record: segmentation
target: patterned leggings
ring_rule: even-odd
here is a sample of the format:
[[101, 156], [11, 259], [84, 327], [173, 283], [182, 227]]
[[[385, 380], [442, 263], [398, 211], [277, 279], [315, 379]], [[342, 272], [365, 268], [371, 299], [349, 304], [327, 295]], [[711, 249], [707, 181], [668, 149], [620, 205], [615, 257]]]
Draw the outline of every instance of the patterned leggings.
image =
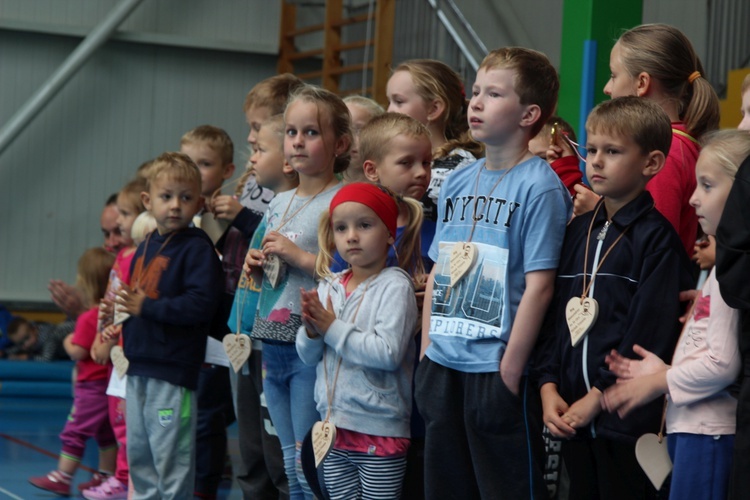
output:
[[400, 498], [403, 480], [406, 469], [406, 456], [386, 457], [374, 456], [363, 453], [333, 449], [323, 463], [325, 487], [331, 499], [354, 499], [373, 500], [377, 499], [391, 500]]

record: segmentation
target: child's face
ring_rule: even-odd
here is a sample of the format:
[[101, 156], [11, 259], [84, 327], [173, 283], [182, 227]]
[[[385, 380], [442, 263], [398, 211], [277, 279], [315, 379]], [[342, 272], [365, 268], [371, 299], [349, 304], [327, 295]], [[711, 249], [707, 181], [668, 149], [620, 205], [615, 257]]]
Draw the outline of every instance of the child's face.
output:
[[186, 143], [181, 146], [181, 152], [189, 156], [198, 167], [201, 174], [202, 186], [201, 193], [204, 197], [209, 198], [220, 188], [225, 180], [231, 177], [234, 171], [234, 164], [225, 165], [222, 161], [220, 154], [205, 143], [197, 143]]
[[399, 113], [407, 115], [415, 119], [424, 125], [428, 125], [429, 104], [417, 93], [411, 75], [408, 71], [402, 70], [394, 73], [387, 82], [387, 87], [386, 91], [389, 104], [387, 111]]
[[704, 232], [709, 235], [714, 235], [723, 211], [733, 180], [719, 164], [710, 148], [702, 151], [696, 164], [696, 173], [697, 185], [689, 204], [695, 208], [699, 222]]
[[262, 127], [258, 134], [255, 147], [254, 152], [250, 159], [254, 170], [257, 183], [262, 187], [277, 191], [283, 180], [283, 171], [285, 160], [283, 150], [283, 142], [272, 128]]
[[157, 229], [161, 235], [187, 227], [191, 224], [193, 217], [203, 208], [203, 199], [200, 192], [200, 187], [197, 183], [184, 180], [174, 179], [165, 176], [161, 176], [152, 183], [148, 193], [144, 193], [143, 200], [145, 206], [151, 213], [156, 221]]
[[623, 64], [621, 56], [621, 48], [618, 42], [616, 43], [610, 53], [610, 69], [611, 73], [610, 78], [602, 91], [611, 98], [627, 96], [634, 96], [638, 95], [637, 90], [637, 83], [636, 78], [632, 77], [626, 70]]
[[331, 219], [335, 246], [342, 258], [354, 268], [369, 271], [373, 273], [380, 271], [385, 265], [389, 246], [394, 242], [385, 225], [373, 210], [362, 204], [355, 202], [343, 202], [334, 209]]
[[503, 145], [507, 139], [520, 130], [523, 118], [529, 107], [520, 103], [520, 99], [514, 88], [515, 71], [510, 69], [493, 68], [488, 70], [483, 68], [478, 71], [472, 90], [472, 95], [467, 116], [471, 133], [474, 139], [489, 145]]
[[318, 117], [318, 107], [315, 103], [298, 100], [291, 103], [287, 108], [285, 115], [285, 128], [284, 151], [286, 160], [293, 169], [302, 175], [313, 177], [333, 173], [333, 166], [334, 156], [337, 152], [337, 142], [327, 120], [324, 116]]
[[750, 87], [743, 93], [742, 97], [741, 112], [743, 118], [737, 128], [740, 130], [750, 131]]
[[643, 189], [649, 177], [644, 177], [644, 170], [649, 164], [649, 154], [645, 154], [640, 147], [629, 137], [609, 134], [598, 131], [587, 130], [588, 134], [587, 143], [586, 173], [591, 187], [598, 194], [616, 202], [623, 204], [635, 198]]
[[117, 208], [118, 212], [117, 223], [123, 238], [127, 246], [132, 246], [133, 242], [131, 232], [133, 224], [139, 213], [128, 201], [124, 195], [120, 193], [117, 198]]
[[249, 127], [249, 134], [247, 138], [247, 141], [251, 146], [254, 149], [256, 145], [259, 131], [260, 131], [262, 123], [271, 117], [271, 110], [267, 107], [259, 107], [251, 106], [245, 114], [246, 120]]
[[388, 153], [378, 162], [366, 161], [365, 171], [369, 180], [379, 183], [400, 195], [412, 197], [418, 200], [423, 197], [429, 185], [431, 175], [432, 153], [430, 140], [426, 137], [411, 137], [404, 135], [397, 135], [388, 142], [387, 149]]

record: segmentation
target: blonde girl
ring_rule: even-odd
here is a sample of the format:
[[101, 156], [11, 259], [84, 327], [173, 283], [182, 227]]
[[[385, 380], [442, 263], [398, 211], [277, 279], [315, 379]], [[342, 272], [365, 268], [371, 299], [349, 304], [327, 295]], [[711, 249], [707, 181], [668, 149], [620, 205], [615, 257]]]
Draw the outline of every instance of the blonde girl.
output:
[[[409, 267], [408, 258], [400, 264], [404, 267], [388, 267], [389, 248], [394, 244], [399, 210], [397, 200], [387, 189], [367, 183], [353, 183], [342, 188], [331, 201], [329, 209], [321, 218], [318, 230], [320, 251], [315, 268], [325, 277], [314, 291], [301, 290], [303, 324], [296, 338], [297, 351], [305, 364], [317, 367], [315, 397], [320, 418], [336, 427], [333, 449], [322, 464], [325, 487], [330, 498], [399, 498], [406, 465], [406, 455], [409, 448], [412, 380], [416, 348], [413, 338], [417, 322], [417, 309], [412, 281], [405, 269]], [[328, 272], [333, 247], [351, 266], [345, 271], [335, 274]], [[419, 245], [419, 227], [410, 227], [403, 234], [400, 240]]]
[[430, 133], [434, 158], [431, 180], [424, 202], [426, 219], [436, 221], [437, 217], [436, 205], [441, 185], [446, 177], [454, 170], [470, 164], [483, 155], [483, 146], [470, 138], [467, 117], [468, 103], [462, 82], [457, 73], [447, 65], [439, 61], [428, 59], [407, 60], [395, 68], [387, 84], [388, 111], [406, 114], [419, 121], [427, 127]]
[[291, 498], [312, 498], [298, 459], [300, 444], [317, 417], [313, 395], [316, 370], [303, 364], [296, 353], [294, 342], [302, 322], [299, 288], [309, 289], [314, 286], [315, 255], [317, 251], [317, 220], [341, 186], [335, 175], [348, 168], [350, 147], [352, 140], [349, 112], [341, 98], [329, 91], [306, 84], [291, 96], [284, 115], [285, 123], [284, 153], [287, 161], [299, 175], [299, 186], [294, 190], [278, 194], [271, 203], [262, 223], [266, 228], [260, 249], [250, 249], [244, 262], [247, 275], [253, 268], [263, 268], [263, 278], [257, 313], [252, 332], [253, 337], [263, 341], [264, 391], [270, 415], [281, 442], [285, 469], [289, 483]]
[[97, 331], [99, 304], [105, 293], [110, 272], [115, 258], [102, 247], [88, 249], [79, 259], [77, 284], [89, 309], [78, 317], [74, 333], [65, 338], [64, 347], [69, 356], [76, 361], [77, 374], [74, 389], [73, 407], [60, 436], [62, 446], [57, 469], [43, 476], [29, 478], [29, 482], [38, 488], [68, 497], [71, 493], [72, 479], [83, 457], [87, 440], [94, 437], [99, 448], [99, 466], [100, 476], [114, 473], [117, 445], [109, 421], [106, 391], [108, 379], [108, 367], [97, 364], [91, 359], [89, 352]]
[[[717, 95], [705, 77], [703, 67], [688, 38], [676, 28], [665, 24], [644, 24], [626, 31], [615, 44], [610, 55], [611, 76], [603, 91], [612, 98], [631, 95], [652, 99], [666, 112], [672, 123], [672, 144], [663, 169], [646, 186], [654, 199], [656, 208], [674, 225], [688, 254], [692, 255], [697, 234], [698, 220], [688, 200], [696, 187], [695, 166], [700, 150], [699, 142], [704, 133], [717, 129], [719, 121], [719, 104]], [[578, 186], [574, 204], [574, 213], [579, 214], [591, 209], [598, 198], [582, 186]]]
[[[657, 356], [639, 346], [634, 346], [634, 352], [643, 359], [630, 360], [613, 351], [607, 358], [610, 369], [621, 379], [604, 393], [604, 404], [609, 412], [617, 411], [623, 419], [631, 410], [666, 394], [668, 401], [666, 420], [667, 442], [673, 465], [670, 499], [701, 499], [726, 498], [731, 468], [736, 426], [737, 400], [728, 389], [737, 379], [741, 364], [738, 340], [740, 312], [728, 306], [722, 297], [716, 277], [716, 271], [712, 270], [698, 297], [676, 347], [671, 366], [667, 365]], [[750, 135], [741, 131], [730, 130], [706, 135], [696, 167], [697, 186], [690, 199], [705, 234], [715, 235], [740, 163], [750, 154]]]

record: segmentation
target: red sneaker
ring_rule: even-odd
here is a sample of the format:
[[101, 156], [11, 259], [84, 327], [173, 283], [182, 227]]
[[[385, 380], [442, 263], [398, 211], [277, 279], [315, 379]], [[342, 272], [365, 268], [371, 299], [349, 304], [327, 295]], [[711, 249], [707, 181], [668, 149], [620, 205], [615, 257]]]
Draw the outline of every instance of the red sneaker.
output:
[[92, 476], [91, 480], [80, 484], [77, 487], [80, 492], [83, 492], [84, 490], [99, 486], [100, 485], [107, 480], [108, 476], [100, 473], [96, 471]]
[[29, 479], [30, 484], [38, 488], [63, 496], [70, 496], [70, 490], [71, 478], [66, 478], [58, 471], [56, 470], [49, 473], [45, 476], [33, 477]]

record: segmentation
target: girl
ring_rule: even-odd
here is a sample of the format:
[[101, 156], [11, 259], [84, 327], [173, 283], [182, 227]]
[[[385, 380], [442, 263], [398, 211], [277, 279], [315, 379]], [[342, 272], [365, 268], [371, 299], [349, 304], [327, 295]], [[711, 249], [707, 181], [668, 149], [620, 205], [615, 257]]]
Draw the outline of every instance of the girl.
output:
[[114, 257], [102, 247], [88, 249], [79, 259], [77, 284], [90, 308], [78, 317], [74, 333], [68, 335], [64, 342], [65, 350], [76, 363], [77, 374], [74, 389], [73, 407], [60, 436], [62, 447], [57, 469], [43, 476], [29, 478], [29, 482], [38, 488], [69, 497], [72, 477], [80, 464], [88, 438], [95, 438], [100, 450], [99, 470], [108, 475], [114, 471], [117, 446], [109, 421], [106, 392], [108, 371], [106, 366], [99, 365], [90, 358], [89, 353], [97, 331], [97, 318], [99, 310], [99, 302], [104, 296], [110, 271], [114, 263]]
[[460, 77], [448, 66], [440, 61], [425, 59], [405, 61], [395, 69], [387, 84], [388, 111], [406, 114], [416, 119], [426, 126], [430, 132], [434, 158], [430, 186], [423, 201], [426, 220], [437, 221], [437, 210], [436, 205], [441, 185], [447, 176], [454, 170], [470, 164], [483, 155], [483, 146], [472, 140], [468, 132], [467, 109], [468, 104]]
[[[737, 378], [740, 368], [738, 344], [739, 312], [729, 307], [722, 298], [714, 270], [712, 270], [697, 299], [677, 345], [670, 367], [654, 354], [638, 346], [633, 349], [643, 359], [631, 360], [614, 351], [606, 358], [610, 369], [622, 380], [605, 391], [603, 404], [607, 410], [624, 417], [633, 409], [666, 394], [669, 402], [666, 415], [666, 429], [669, 434], [668, 447], [674, 465], [669, 499], [691, 498], [696, 499], [726, 498], [736, 423], [737, 400], [729, 393], [729, 387]], [[696, 166], [697, 187], [689, 201], [697, 213], [701, 225], [706, 234], [714, 235], [740, 163], [750, 154], [750, 135], [740, 131], [723, 131], [707, 135]]]
[[[679, 235], [688, 255], [692, 256], [697, 233], [698, 220], [688, 201], [696, 186], [695, 167], [700, 148], [699, 141], [704, 133], [717, 129], [719, 122], [719, 100], [713, 88], [703, 76], [703, 67], [690, 42], [677, 28], [663, 24], [644, 24], [625, 32], [614, 45], [610, 55], [611, 76], [603, 91], [612, 98], [631, 95], [652, 99], [662, 107], [672, 122], [673, 135], [671, 148], [664, 167], [647, 185], [647, 189], [653, 196], [656, 208], [672, 223]], [[598, 197], [583, 186], [577, 186], [574, 210], [575, 215], [592, 210]]]
[[302, 321], [298, 289], [314, 287], [315, 254], [318, 250], [315, 228], [319, 216], [341, 186], [335, 175], [348, 168], [350, 146], [352, 141], [349, 112], [342, 100], [331, 92], [307, 84], [292, 95], [285, 112], [285, 130], [284, 151], [286, 159], [299, 175], [299, 185], [295, 190], [278, 194], [271, 203], [262, 223], [266, 228], [260, 249], [249, 249], [245, 262], [245, 273], [249, 276], [252, 268], [262, 268], [264, 276], [252, 336], [263, 341], [264, 391], [270, 415], [281, 443], [291, 498], [312, 498], [299, 462], [300, 444], [317, 417], [313, 395], [315, 371], [301, 362], [294, 347], [295, 338]]
[[[296, 339], [297, 352], [306, 365], [317, 365], [315, 396], [320, 417], [336, 426], [334, 448], [322, 463], [325, 487], [330, 498], [400, 498], [410, 434], [411, 386], [416, 347], [413, 340], [417, 319], [417, 309], [412, 281], [405, 269], [387, 266], [389, 247], [394, 244], [399, 210], [395, 198], [386, 190], [371, 184], [353, 183], [342, 188], [332, 200], [328, 212], [322, 216], [318, 229], [320, 252], [316, 261], [316, 271], [325, 277], [314, 291], [301, 290], [303, 322]], [[332, 275], [328, 271], [334, 247], [350, 265], [351, 269]], [[419, 238], [418, 226], [407, 229], [401, 239], [407, 241]]]
[[85, 498], [93, 499], [108, 498], [116, 499], [127, 498], [129, 475], [126, 447], [125, 404], [125, 379], [118, 376], [110, 362], [110, 350], [118, 343], [121, 330], [121, 325], [111, 326], [114, 315], [112, 304], [115, 295], [122, 284], [130, 284], [130, 274], [131, 262], [138, 244], [133, 237], [134, 222], [145, 209], [141, 199], [141, 193], [146, 190], [146, 182], [144, 178], [138, 177], [131, 181], [118, 193], [117, 202], [118, 214], [117, 223], [126, 246], [117, 255], [110, 276], [102, 314], [100, 314], [100, 330], [97, 334], [91, 349], [91, 356], [94, 361], [108, 367], [109, 373], [109, 384], [107, 390], [110, 422], [118, 442], [117, 463], [115, 473], [112, 477], [106, 478], [101, 485], [93, 485], [82, 492]]

